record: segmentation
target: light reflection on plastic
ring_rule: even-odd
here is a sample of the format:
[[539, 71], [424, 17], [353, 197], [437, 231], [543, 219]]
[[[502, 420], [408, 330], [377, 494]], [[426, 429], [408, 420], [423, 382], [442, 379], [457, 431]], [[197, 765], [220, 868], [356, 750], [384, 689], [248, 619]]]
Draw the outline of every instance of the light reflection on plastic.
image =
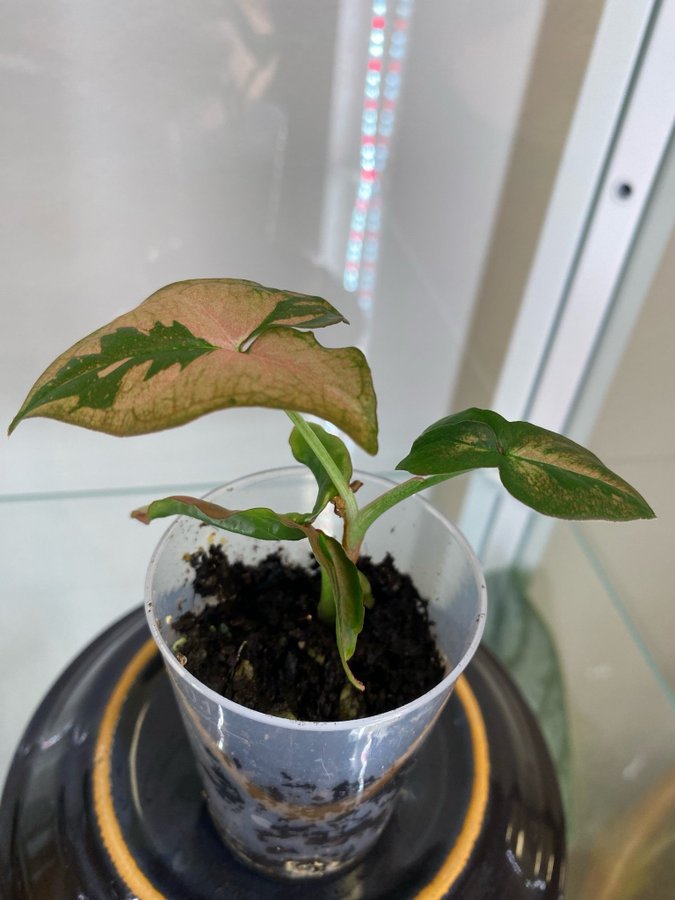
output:
[[397, 0], [393, 17], [389, 15], [386, 0], [373, 0], [368, 58], [365, 81], [360, 142], [360, 168], [358, 185], [350, 223], [343, 279], [345, 290], [358, 293], [358, 306], [366, 312], [371, 309], [375, 284], [382, 220], [381, 182], [389, 156], [389, 147], [396, 120], [396, 109], [400, 94], [403, 66], [408, 44], [408, 30], [415, 0]]

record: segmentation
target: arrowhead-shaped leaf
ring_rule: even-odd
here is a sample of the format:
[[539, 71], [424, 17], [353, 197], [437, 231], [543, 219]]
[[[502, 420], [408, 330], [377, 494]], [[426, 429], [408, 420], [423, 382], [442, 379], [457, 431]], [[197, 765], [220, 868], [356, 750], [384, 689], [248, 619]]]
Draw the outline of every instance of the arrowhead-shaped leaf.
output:
[[609, 469], [591, 452], [565, 437], [526, 422], [510, 422], [490, 410], [470, 409], [441, 420], [428, 428], [414, 443], [410, 453], [396, 468], [420, 475], [454, 474], [461, 471], [487, 466], [497, 466], [503, 484], [512, 495], [540, 513], [566, 519], [604, 519], [616, 521], [655, 517], [652, 509], [633, 487]]
[[175, 515], [186, 515], [218, 528], [263, 540], [300, 540], [307, 536], [303, 529], [295, 525], [292, 514], [285, 516], [267, 508], [254, 508], [246, 510], [231, 510], [208, 501], [186, 496], [174, 496], [151, 502], [148, 506], [134, 511], [131, 516], [146, 524], [155, 519]]
[[[308, 521], [313, 520], [338, 493], [338, 491], [321, 463], [297, 427], [294, 427], [289, 438], [289, 442], [294, 458], [299, 462], [307, 466], [312, 472], [317, 480], [318, 490], [317, 500], [311, 513], [308, 517]], [[329, 433], [320, 425], [316, 423], [307, 423], [313, 431], [338, 467], [345, 480], [350, 482], [353, 469], [350, 454], [344, 442], [336, 436]]]
[[354, 348], [330, 349], [322, 347], [311, 334], [297, 329], [321, 327], [345, 320], [326, 300], [267, 288], [253, 282], [230, 279], [203, 279], [176, 283], [161, 289], [133, 310], [80, 341], [55, 361], [37, 381], [11, 425], [10, 433], [24, 417], [46, 416], [117, 435], [140, 434], [177, 426], [214, 410], [242, 406], [261, 406], [313, 413], [336, 424], [369, 452], [377, 451], [376, 403], [370, 371], [362, 352]]
[[338, 649], [344, 670], [350, 682], [359, 690], [364, 690], [364, 685], [353, 674], [347, 662], [352, 657], [356, 648], [357, 638], [363, 627], [364, 619], [364, 609], [362, 584], [357, 567], [347, 556], [342, 546], [337, 540], [310, 526], [306, 526], [306, 532], [313, 550], [314, 554], [328, 579], [332, 592], [336, 615], [336, 633]]

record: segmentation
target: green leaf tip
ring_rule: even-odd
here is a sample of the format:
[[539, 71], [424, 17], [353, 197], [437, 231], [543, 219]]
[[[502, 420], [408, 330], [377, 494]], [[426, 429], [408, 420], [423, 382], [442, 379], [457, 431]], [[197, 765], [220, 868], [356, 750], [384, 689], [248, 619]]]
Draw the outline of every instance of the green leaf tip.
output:
[[371, 454], [377, 451], [376, 401], [370, 370], [364, 355], [356, 347], [324, 348], [315, 338], [311, 330], [347, 321], [329, 302], [321, 298], [271, 288], [249, 281], [234, 279], [199, 279], [174, 283], [159, 290], [134, 309], [81, 340], [54, 361], [35, 384], [9, 428], [10, 435], [24, 417], [43, 416], [120, 436], [148, 433], [181, 425], [212, 411], [241, 406], [257, 406], [310, 413], [332, 422]]
[[[283, 299], [278, 300], [275, 307], [251, 333], [239, 345], [240, 350], [270, 328], [293, 321], [295, 327], [306, 329], [321, 328], [340, 323], [349, 324], [348, 320], [336, 309], [322, 298], [293, 293], [287, 294]], [[256, 285], [255, 288], [267, 293], [273, 294], [278, 293], [272, 289]]]
[[413, 444], [410, 452], [396, 467], [417, 475], [453, 475], [483, 467], [496, 467], [505, 488], [517, 499], [540, 513], [558, 518], [579, 520], [598, 519], [617, 521], [654, 518], [655, 514], [642, 496], [627, 482], [604, 465], [593, 453], [562, 435], [525, 422], [509, 422], [494, 411], [472, 408], [440, 420], [425, 430]]

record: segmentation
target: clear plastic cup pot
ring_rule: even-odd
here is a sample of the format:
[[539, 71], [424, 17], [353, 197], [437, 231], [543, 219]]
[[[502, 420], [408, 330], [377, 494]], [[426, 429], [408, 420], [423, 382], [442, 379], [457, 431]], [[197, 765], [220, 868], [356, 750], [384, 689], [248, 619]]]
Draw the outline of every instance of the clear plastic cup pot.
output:
[[[278, 718], [240, 706], [204, 686], [179, 663], [171, 649], [177, 637], [171, 623], [189, 608], [198, 611], [208, 601], [194, 594], [186, 555], [214, 540], [221, 541], [228, 556], [253, 564], [278, 548], [293, 562], [310, 561], [307, 541], [278, 544], [211, 530], [197, 521], [181, 517], [166, 531], [151, 560], [146, 585], [146, 611], [151, 631], [161, 651], [204, 784], [211, 816], [226, 845], [243, 861], [271, 876], [291, 878], [314, 877], [337, 872], [358, 862], [374, 844], [390, 818], [407, 766], [435, 723], [458, 678], [476, 650], [482, 634], [487, 603], [484, 580], [477, 559], [461, 534], [428, 502], [416, 494], [383, 515], [369, 530], [362, 550], [377, 562], [390, 552], [399, 570], [409, 574], [421, 595], [429, 600], [434, 633], [448, 672], [440, 683], [418, 699], [388, 713], [350, 721], [314, 723]], [[236, 509], [265, 506], [284, 512], [311, 510], [316, 495], [315, 479], [307, 469], [295, 467], [268, 471], [235, 481], [207, 495], [211, 501]], [[392, 486], [387, 480], [357, 472], [363, 486], [357, 496], [362, 505]], [[339, 535], [340, 521], [329, 506], [316, 524], [325, 531]]]

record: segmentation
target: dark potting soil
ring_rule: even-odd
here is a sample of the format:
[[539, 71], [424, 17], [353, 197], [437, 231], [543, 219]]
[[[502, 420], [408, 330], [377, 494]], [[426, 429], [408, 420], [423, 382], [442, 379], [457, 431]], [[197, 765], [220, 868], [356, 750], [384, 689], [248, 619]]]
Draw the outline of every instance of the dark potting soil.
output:
[[358, 564], [370, 581], [375, 605], [366, 611], [364, 628], [349, 666], [367, 688], [361, 693], [348, 683], [337, 651], [334, 628], [319, 621], [316, 614], [320, 585], [320, 572], [289, 564], [274, 553], [254, 566], [228, 561], [221, 547], [213, 544], [207, 552], [200, 550], [189, 559], [195, 572], [195, 591], [204, 598], [214, 598], [200, 614], [185, 613], [173, 624], [180, 636], [175, 647], [177, 657], [195, 677], [217, 692], [242, 705], [262, 712], [309, 721], [334, 721], [379, 714], [411, 701], [437, 684], [444, 675], [443, 665], [431, 633], [426, 600], [421, 598], [408, 576], [399, 573], [389, 555], [378, 565], [363, 557]]

